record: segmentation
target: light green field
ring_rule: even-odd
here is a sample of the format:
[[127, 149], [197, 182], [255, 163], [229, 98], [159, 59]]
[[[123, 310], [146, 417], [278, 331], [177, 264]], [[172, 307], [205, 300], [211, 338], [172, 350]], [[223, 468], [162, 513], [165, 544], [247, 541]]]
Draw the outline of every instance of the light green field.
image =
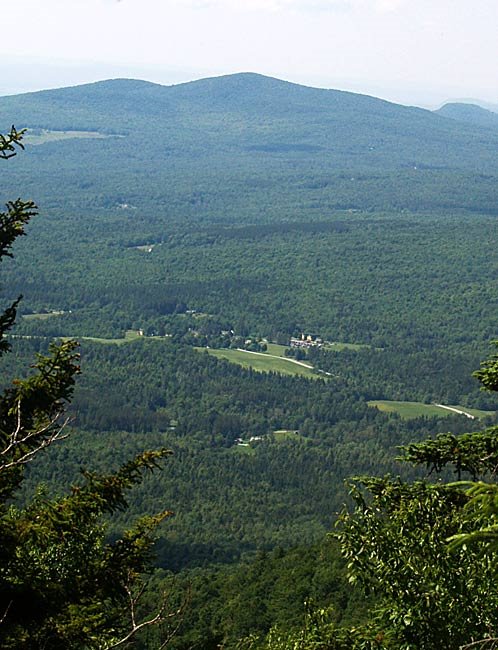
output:
[[246, 455], [255, 455], [256, 452], [254, 447], [249, 445], [242, 445], [236, 444], [231, 447], [231, 452], [234, 453]]
[[87, 131], [53, 131], [44, 129], [37, 133], [31, 133], [28, 131], [24, 137], [23, 141], [29, 145], [41, 145], [50, 142], [78, 138], [103, 139], [103, 138], [116, 137], [97, 132]]
[[[113, 344], [116, 345], [120, 345], [132, 342], [140, 339], [144, 340], [165, 341], [171, 341], [171, 335], [149, 337], [141, 335], [135, 330], [127, 330], [124, 337], [118, 338], [109, 338], [86, 336], [64, 336], [56, 337], [57, 339], [66, 340], [89, 341], [107, 345]], [[34, 339], [41, 338], [39, 339], [52, 338], [52, 337], [29, 335], [16, 335], [16, 338]], [[31, 314], [27, 316], [39, 317], [43, 320], [43, 315], [48, 317], [57, 314]]]
[[302, 437], [299, 433], [299, 431], [293, 430], [276, 430], [273, 432], [273, 436], [276, 441], [295, 440], [299, 439]]
[[55, 310], [50, 312], [35, 313], [29, 314], [25, 314], [21, 317], [27, 321], [34, 320], [45, 320], [68, 313], [63, 310]]
[[138, 250], [144, 252], [150, 252], [154, 249], [157, 244], [146, 244], [144, 245], [135, 246], [131, 247], [135, 250]]
[[118, 338], [110, 339], [112, 338], [89, 337], [85, 336], [79, 337], [72, 337], [79, 340], [96, 342], [103, 344], [115, 344], [119, 345], [129, 343], [136, 340], [141, 339], [150, 341], [151, 340], [161, 341], [170, 340], [170, 336], [161, 336], [147, 337], [140, 334], [135, 330], [126, 330], [124, 338]]
[[230, 349], [217, 349], [195, 348], [199, 350], [205, 350], [210, 354], [219, 358], [222, 358], [247, 368], [251, 368], [260, 372], [276, 372], [281, 374], [294, 375], [301, 375], [310, 378], [318, 378], [312, 369], [304, 367], [284, 358], [278, 358], [265, 353], [252, 353]]
[[371, 346], [364, 344], [357, 344], [341, 342], [332, 342], [325, 345], [323, 349], [330, 351], [336, 351], [338, 352], [344, 350], [351, 350], [358, 351], [364, 349], [369, 349]]
[[285, 350], [289, 349], [289, 347], [284, 345], [281, 345], [273, 343], [267, 343], [267, 353], [272, 355], [281, 357], [285, 357]]
[[[381, 411], [387, 413], [397, 413], [402, 419], [411, 419], [423, 416], [428, 417], [446, 417], [457, 414], [455, 412], [432, 404], [426, 404], [418, 402], [410, 402], [379, 400], [368, 401], [369, 406], [378, 408]], [[449, 405], [456, 409], [461, 410], [472, 415], [477, 418], [481, 418], [494, 415], [494, 412], [468, 408], [459, 406]]]
[[121, 345], [142, 338], [137, 331], [133, 330], [126, 330], [124, 338], [118, 338], [110, 339], [112, 338], [89, 337], [85, 336], [81, 337], [74, 337], [84, 341], [89, 341], [104, 344], [114, 344]]

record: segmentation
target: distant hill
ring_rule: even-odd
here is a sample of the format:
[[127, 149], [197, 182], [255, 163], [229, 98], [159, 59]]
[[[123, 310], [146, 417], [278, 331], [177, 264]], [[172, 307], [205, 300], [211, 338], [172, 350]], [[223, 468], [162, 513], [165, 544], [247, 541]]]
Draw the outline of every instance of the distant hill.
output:
[[489, 102], [484, 100], [473, 98], [451, 98], [444, 102], [444, 104], [469, 104], [478, 106], [486, 110], [496, 113], [498, 113], [498, 104]]
[[435, 112], [441, 116], [446, 117], [465, 123], [485, 127], [498, 128], [498, 113], [486, 109], [476, 104], [458, 103], [447, 103]]
[[340, 167], [393, 168], [411, 166], [462, 167], [475, 166], [475, 160], [487, 164], [495, 164], [496, 142], [485, 142], [481, 133], [470, 126], [464, 132], [451, 121], [423, 109], [401, 106], [368, 96], [333, 90], [310, 88], [251, 73], [243, 73], [171, 86], [163, 86], [142, 81], [118, 79], [74, 87], [0, 98], [0, 123], [5, 129], [12, 121], [19, 125], [56, 130], [86, 130], [135, 136], [139, 133], [154, 137], [156, 144], [196, 155], [212, 155], [215, 150], [240, 154], [251, 153], [307, 156], [319, 154], [323, 161]]
[[[109, 214], [109, 210], [139, 209], [145, 218], [183, 222], [187, 219], [208, 223], [233, 221], [249, 223], [311, 219], [314, 213], [337, 209], [458, 210], [497, 212], [498, 137], [486, 126], [457, 121], [437, 112], [403, 106], [369, 96], [340, 91], [311, 88], [252, 73], [242, 73], [168, 86], [125, 78], [0, 98], [0, 132], [5, 132], [12, 124], [29, 129], [26, 152], [12, 165], [2, 166], [2, 184], [7, 196], [15, 195], [21, 186], [48, 209], [84, 215]], [[53, 178], [65, 192], [53, 192]]]

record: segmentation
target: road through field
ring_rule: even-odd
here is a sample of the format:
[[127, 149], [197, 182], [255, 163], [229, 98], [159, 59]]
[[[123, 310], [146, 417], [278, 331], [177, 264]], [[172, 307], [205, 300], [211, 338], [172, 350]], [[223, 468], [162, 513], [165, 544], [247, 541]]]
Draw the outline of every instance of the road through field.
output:
[[435, 403], [434, 405], [444, 409], [452, 411], [458, 414], [465, 415], [467, 418], [472, 419], [476, 419], [475, 416], [465, 411], [453, 407]]

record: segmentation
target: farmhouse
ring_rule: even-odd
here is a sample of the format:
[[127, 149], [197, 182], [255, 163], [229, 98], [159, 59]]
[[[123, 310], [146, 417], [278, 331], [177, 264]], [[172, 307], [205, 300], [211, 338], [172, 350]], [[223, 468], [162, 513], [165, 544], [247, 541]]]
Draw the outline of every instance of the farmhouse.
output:
[[319, 335], [315, 334], [308, 334], [302, 333], [300, 338], [291, 337], [290, 342], [290, 347], [298, 348], [302, 348], [321, 347], [323, 344], [323, 339]]

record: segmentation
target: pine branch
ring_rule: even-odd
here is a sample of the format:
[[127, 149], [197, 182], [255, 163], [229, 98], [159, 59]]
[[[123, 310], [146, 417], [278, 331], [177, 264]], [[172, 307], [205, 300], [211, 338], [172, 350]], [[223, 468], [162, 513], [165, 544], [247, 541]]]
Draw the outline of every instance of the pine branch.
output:
[[8, 605], [1, 617], [0, 620], [0, 625], [3, 623], [7, 616], [11, 606], [12, 606], [13, 602], [12, 600], [11, 600]]
[[170, 632], [162, 643], [158, 650], [163, 650], [166, 646], [176, 634], [183, 620], [184, 613], [190, 598], [190, 592], [179, 607], [172, 611], [168, 611], [168, 594], [164, 593], [158, 610], [153, 616], [140, 622], [137, 622], [137, 608], [148, 583], [142, 583], [134, 595], [132, 587], [133, 575], [129, 574], [127, 583], [124, 588], [128, 596], [129, 606], [129, 613], [131, 625], [129, 630], [125, 636], [109, 645], [105, 646], [105, 650], [111, 650], [119, 647], [129, 642], [141, 630], [147, 627], [160, 625], [175, 619], [179, 619], [176, 625]]
[[21, 141], [26, 130], [24, 129], [18, 131], [13, 124], [10, 131], [7, 135], [0, 134], [0, 159], [8, 159], [13, 157], [17, 154], [16, 147], [23, 149], [25, 148]]
[[498, 647], [498, 637], [489, 637], [489, 638], [477, 640], [468, 644], [463, 645], [459, 647], [459, 650], [468, 650], [472, 648], [479, 648], [479, 650], [496, 650]]
[[[17, 407], [17, 422], [15, 430], [9, 435], [7, 443], [4, 448], [0, 453], [0, 472], [25, 464], [32, 460], [39, 452], [57, 441], [67, 438], [68, 434], [62, 435], [69, 421], [67, 417], [61, 425], [57, 424], [62, 412], [59, 412], [50, 420], [46, 426], [36, 430], [26, 432], [23, 428], [21, 412], [21, 401], [19, 401]], [[23, 451], [27, 446], [29, 451]], [[20, 455], [15, 454], [20, 450]]]

